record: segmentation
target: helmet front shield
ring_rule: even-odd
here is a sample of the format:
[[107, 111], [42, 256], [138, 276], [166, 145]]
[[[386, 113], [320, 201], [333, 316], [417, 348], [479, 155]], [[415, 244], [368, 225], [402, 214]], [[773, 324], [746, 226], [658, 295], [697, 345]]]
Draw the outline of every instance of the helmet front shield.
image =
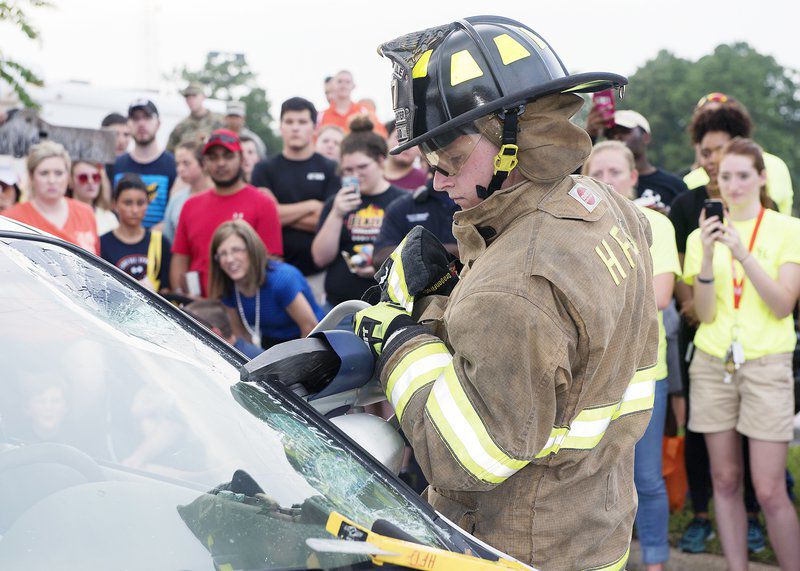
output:
[[396, 127], [399, 145], [403, 145], [411, 139], [414, 131], [413, 127], [417, 108], [414, 97], [414, 78], [420, 76], [420, 69], [426, 66], [433, 49], [454, 29], [454, 23], [423, 30], [405, 35], [383, 44], [378, 49], [379, 54], [390, 59], [393, 63], [391, 89], [393, 108], [395, 113]]

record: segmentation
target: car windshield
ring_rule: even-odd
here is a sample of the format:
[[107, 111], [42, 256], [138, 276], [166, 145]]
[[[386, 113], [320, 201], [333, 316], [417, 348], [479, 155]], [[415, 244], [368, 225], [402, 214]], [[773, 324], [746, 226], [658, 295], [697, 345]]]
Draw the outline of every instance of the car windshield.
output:
[[0, 389], [0, 568], [46, 568], [62, 566], [100, 568], [235, 569], [342, 567], [366, 560], [364, 555], [315, 553], [306, 546], [306, 537], [330, 537], [323, 527], [332, 510], [368, 527], [382, 517], [426, 544], [442, 547], [442, 532], [427, 515], [325, 428], [318, 426], [277, 390], [239, 381], [239, 362], [137, 288], [127, 278], [61, 246], [29, 239], [0, 238], [0, 345], [4, 363]]

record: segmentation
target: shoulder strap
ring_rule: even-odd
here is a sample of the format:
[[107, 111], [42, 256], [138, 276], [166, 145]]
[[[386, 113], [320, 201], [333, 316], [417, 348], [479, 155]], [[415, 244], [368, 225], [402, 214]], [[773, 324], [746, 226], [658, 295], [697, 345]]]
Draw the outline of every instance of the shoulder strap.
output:
[[158, 277], [160, 273], [162, 254], [162, 233], [159, 231], [151, 231], [151, 235], [148, 250], [147, 275], [157, 292], [160, 288], [160, 281]]

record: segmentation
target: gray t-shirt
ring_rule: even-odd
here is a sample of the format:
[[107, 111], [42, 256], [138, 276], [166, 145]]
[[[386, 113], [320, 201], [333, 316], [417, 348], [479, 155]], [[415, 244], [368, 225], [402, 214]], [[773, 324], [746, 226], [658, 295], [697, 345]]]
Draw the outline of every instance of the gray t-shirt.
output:
[[187, 187], [181, 190], [172, 194], [167, 204], [164, 216], [164, 222], [163, 233], [171, 243], [173, 243], [180, 213], [185, 203], [190, 196], [190, 191]]

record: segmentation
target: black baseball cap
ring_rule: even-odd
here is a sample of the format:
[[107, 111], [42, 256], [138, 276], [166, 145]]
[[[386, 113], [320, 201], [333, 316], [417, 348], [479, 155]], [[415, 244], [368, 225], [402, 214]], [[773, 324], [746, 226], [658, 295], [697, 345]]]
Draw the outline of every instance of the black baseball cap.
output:
[[159, 115], [157, 108], [153, 102], [148, 99], [143, 98], [135, 100], [129, 105], [128, 112], [128, 118], [132, 118], [134, 112], [139, 109], [146, 111], [150, 115], [160, 116]]

